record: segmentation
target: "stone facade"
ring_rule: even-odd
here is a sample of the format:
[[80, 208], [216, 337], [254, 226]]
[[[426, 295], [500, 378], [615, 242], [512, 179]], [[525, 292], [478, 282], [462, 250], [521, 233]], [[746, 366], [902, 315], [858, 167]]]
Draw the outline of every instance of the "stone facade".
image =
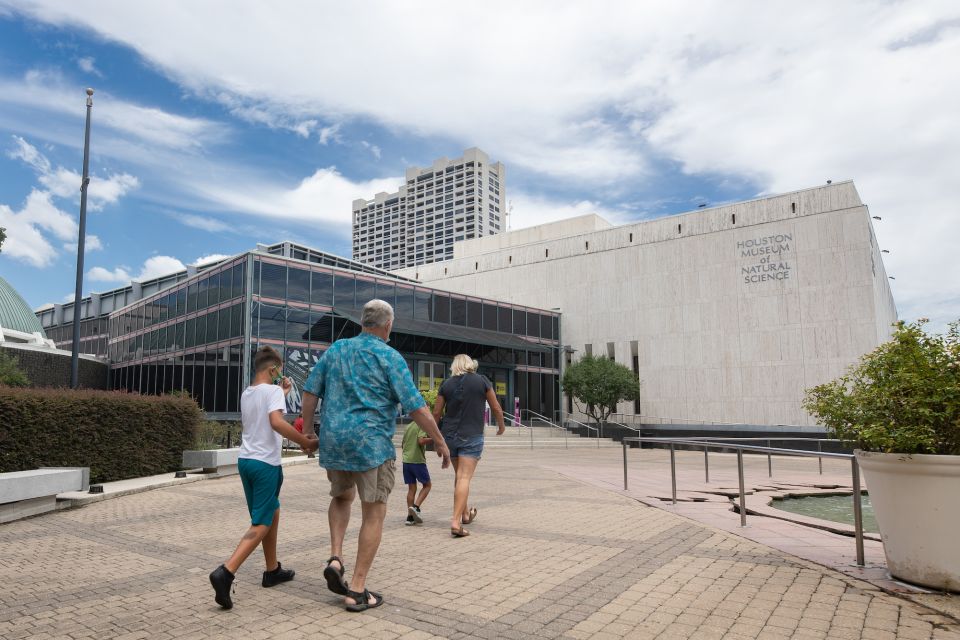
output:
[[[0, 351], [12, 356], [16, 359], [20, 368], [27, 376], [34, 387], [69, 387], [71, 380], [71, 355], [69, 351], [20, 345], [6, 344], [0, 347]], [[108, 389], [109, 366], [107, 362], [90, 356], [80, 355], [78, 368], [80, 387], [90, 389]]]
[[869, 213], [850, 181], [628, 225], [613, 226], [594, 215], [459, 243], [453, 260], [399, 271], [432, 286], [562, 311], [561, 344], [574, 348], [574, 360], [585, 352], [609, 356], [636, 370], [643, 383], [639, 412], [633, 403], [620, 404], [617, 411], [678, 421], [813, 425], [812, 418], [800, 407], [805, 389], [833, 378], [888, 337], [897, 315]]

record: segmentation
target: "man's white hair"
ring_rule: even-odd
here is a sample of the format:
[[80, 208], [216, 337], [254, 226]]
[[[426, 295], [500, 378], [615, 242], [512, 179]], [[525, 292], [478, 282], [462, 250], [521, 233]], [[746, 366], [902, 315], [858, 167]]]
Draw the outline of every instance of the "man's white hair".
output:
[[361, 324], [362, 328], [376, 328], [385, 326], [393, 320], [394, 316], [394, 312], [392, 306], [384, 300], [378, 299], [373, 299], [365, 304], [362, 311]]

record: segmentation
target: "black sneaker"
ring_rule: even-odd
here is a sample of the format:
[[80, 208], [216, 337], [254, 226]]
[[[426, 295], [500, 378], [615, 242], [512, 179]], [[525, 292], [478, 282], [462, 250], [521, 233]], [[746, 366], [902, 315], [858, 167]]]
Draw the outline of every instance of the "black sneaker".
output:
[[209, 574], [209, 579], [215, 591], [215, 602], [225, 609], [231, 609], [233, 605], [230, 594], [231, 586], [234, 582], [235, 576], [222, 564]]
[[263, 587], [271, 587], [284, 582], [292, 580], [295, 575], [295, 570], [283, 569], [279, 561], [276, 569], [272, 571], [266, 571], [263, 573], [262, 584]]
[[412, 526], [416, 524], [416, 523], [412, 515], [408, 515], [406, 519], [405, 524], [407, 526]]

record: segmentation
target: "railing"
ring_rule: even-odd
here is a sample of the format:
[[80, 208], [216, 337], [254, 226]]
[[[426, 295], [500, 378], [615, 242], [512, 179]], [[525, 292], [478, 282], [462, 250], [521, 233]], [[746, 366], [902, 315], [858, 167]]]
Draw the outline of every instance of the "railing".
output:
[[589, 431], [592, 431], [596, 433], [597, 446], [599, 449], [600, 443], [600, 439], [601, 437], [599, 428], [592, 426], [576, 420], [572, 419], [568, 417], [567, 420], [568, 423], [573, 423], [579, 426], [586, 428], [588, 431], [588, 439], [590, 436]]
[[[719, 420], [692, 418], [685, 418], [639, 414], [612, 413], [611, 417], [617, 416], [617, 419], [623, 423], [630, 421], [637, 423], [653, 425], [654, 424], [677, 424], [741, 426], [747, 423], [739, 422], [731, 422]], [[776, 427], [787, 427], [810, 428], [810, 425], [777, 424]]]
[[[554, 423], [543, 415], [528, 409], [527, 411], [532, 428], [534, 421], [542, 422], [549, 427], [561, 430], [564, 432], [564, 442], [565, 448], [568, 448], [567, 438], [568, 434], [567, 429], [559, 425]], [[531, 427], [531, 450], [533, 447], [533, 432]]]
[[[669, 444], [671, 475], [672, 504], [677, 505], [677, 487], [675, 449], [677, 445], [703, 447], [705, 454], [706, 481], [709, 482], [707, 454], [708, 449], [735, 449], [737, 454], [737, 464], [739, 488], [739, 500], [740, 526], [746, 527], [746, 513], [743, 455], [744, 451], [768, 454], [768, 473], [772, 474], [772, 454], [800, 457], [816, 457], [820, 459], [822, 472], [822, 458], [847, 459], [851, 464], [852, 491], [854, 518], [854, 532], [857, 564], [863, 567], [865, 563], [864, 553], [861, 486], [859, 466], [854, 455], [850, 454], [775, 448], [715, 441], [715, 439], [637, 437], [622, 439], [624, 491], [628, 489], [628, 472], [627, 457], [629, 442]], [[795, 441], [804, 439], [792, 438], [752, 438], [752, 440], [772, 440]]]

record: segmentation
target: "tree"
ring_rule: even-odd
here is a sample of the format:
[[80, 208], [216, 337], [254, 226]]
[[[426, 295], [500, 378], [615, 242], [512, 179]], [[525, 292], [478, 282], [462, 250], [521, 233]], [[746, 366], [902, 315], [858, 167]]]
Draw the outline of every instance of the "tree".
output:
[[859, 449], [889, 453], [960, 455], [960, 320], [949, 324], [945, 335], [930, 335], [922, 328], [928, 321], [922, 318], [913, 323], [898, 322], [891, 340], [864, 356], [841, 377], [807, 390], [803, 408], [819, 419], [837, 438], [854, 442]]
[[582, 411], [597, 423], [605, 422], [609, 416], [615, 409], [618, 402], [639, 399], [640, 391], [640, 381], [630, 369], [612, 360], [598, 356], [586, 355], [577, 362], [567, 367], [562, 379], [563, 390], [575, 399]]
[[30, 382], [26, 375], [20, 370], [17, 360], [12, 356], [4, 352], [0, 351], [0, 384], [17, 387], [24, 387], [29, 386]]

